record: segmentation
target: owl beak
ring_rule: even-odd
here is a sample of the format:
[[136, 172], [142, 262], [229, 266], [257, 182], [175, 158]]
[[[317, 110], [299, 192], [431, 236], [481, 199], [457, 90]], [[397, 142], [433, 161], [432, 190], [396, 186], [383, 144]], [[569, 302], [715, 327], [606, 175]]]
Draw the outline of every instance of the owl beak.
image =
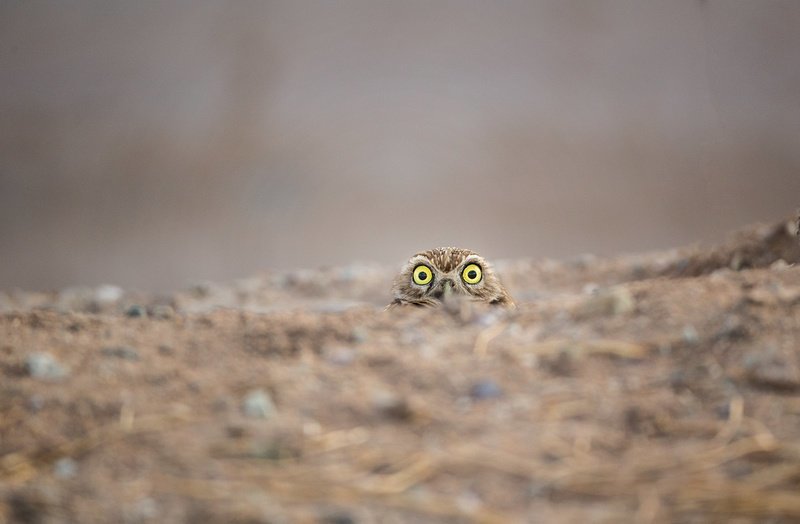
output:
[[459, 300], [460, 296], [455, 292], [453, 281], [447, 280], [442, 283], [442, 295], [441, 300], [444, 308], [452, 313], [456, 313], [460, 308], [461, 301]]
[[445, 280], [443, 283], [443, 300], [447, 300], [452, 294], [453, 290], [453, 283], [449, 280]]
[[453, 282], [449, 279], [444, 279], [439, 285], [435, 291], [434, 290], [433, 296], [439, 300], [444, 303], [452, 302], [452, 300], [456, 298], [456, 294], [453, 286], [454, 286]]

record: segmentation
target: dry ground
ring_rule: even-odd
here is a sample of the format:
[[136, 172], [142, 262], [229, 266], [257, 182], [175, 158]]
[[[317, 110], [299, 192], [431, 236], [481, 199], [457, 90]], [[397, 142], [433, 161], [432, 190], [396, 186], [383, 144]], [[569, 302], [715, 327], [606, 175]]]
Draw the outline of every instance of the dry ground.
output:
[[413, 309], [383, 312], [393, 268], [349, 267], [264, 275], [226, 285], [204, 284], [176, 295], [156, 297], [109, 288], [65, 290], [57, 293], [0, 292], [0, 522], [328, 522], [800, 522], [800, 267], [795, 225], [787, 221], [743, 231], [721, 245], [610, 259], [586, 257], [570, 261], [511, 261], [496, 265], [521, 306], [513, 312], [468, 307], [457, 313]]

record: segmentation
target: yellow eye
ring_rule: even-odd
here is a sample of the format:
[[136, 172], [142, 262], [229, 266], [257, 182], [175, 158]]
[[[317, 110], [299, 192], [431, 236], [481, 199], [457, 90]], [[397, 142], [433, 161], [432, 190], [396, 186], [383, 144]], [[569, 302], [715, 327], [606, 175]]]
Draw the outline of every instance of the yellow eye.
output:
[[462, 272], [462, 279], [468, 284], [476, 284], [480, 282], [482, 278], [482, 271], [480, 267], [476, 264], [468, 264]]
[[421, 285], [426, 285], [430, 283], [433, 279], [433, 275], [431, 269], [425, 265], [418, 265], [413, 272], [413, 279], [416, 284]]

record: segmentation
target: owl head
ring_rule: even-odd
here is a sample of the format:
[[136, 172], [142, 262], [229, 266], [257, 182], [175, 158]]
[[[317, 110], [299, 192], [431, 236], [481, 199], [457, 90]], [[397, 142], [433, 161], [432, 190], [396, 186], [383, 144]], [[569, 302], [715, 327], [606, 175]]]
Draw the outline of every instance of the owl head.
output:
[[433, 307], [440, 305], [451, 298], [472, 300], [500, 306], [514, 307], [513, 301], [499, 280], [490, 264], [478, 254], [470, 250], [451, 247], [444, 247], [418, 253], [411, 257], [395, 279], [392, 292], [394, 298], [390, 306], [410, 305]]

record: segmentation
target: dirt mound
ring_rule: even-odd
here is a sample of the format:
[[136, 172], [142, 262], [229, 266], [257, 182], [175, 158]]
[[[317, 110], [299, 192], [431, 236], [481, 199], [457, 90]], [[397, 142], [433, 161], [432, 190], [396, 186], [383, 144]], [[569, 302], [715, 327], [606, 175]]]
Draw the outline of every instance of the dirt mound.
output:
[[759, 225], [737, 233], [726, 243], [712, 250], [696, 248], [684, 258], [671, 265], [663, 274], [670, 276], [697, 276], [707, 274], [721, 268], [729, 267], [736, 270], [767, 267], [779, 260], [793, 264], [800, 261], [800, 243], [797, 236], [800, 231], [800, 217], [771, 225]]
[[12, 292], [0, 296], [0, 521], [21, 522], [525, 522], [709, 522], [739, 518], [738, 522], [796, 522], [800, 517], [800, 275], [795, 230], [785, 223], [748, 230], [723, 245], [609, 259], [586, 257], [570, 261], [505, 261], [496, 266], [522, 306], [513, 311], [476, 307], [455, 314], [417, 309], [383, 312], [393, 268], [353, 267], [263, 275], [226, 285], [204, 284], [174, 295], [155, 297], [106, 287], [39, 294]]

